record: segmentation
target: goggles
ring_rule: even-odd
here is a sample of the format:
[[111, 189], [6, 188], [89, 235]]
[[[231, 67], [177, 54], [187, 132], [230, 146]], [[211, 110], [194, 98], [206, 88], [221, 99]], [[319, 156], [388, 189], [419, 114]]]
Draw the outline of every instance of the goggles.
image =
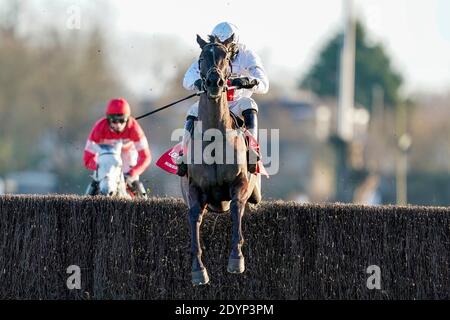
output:
[[107, 118], [110, 123], [118, 123], [122, 124], [127, 122], [129, 118], [123, 115], [108, 115], [108, 117]]

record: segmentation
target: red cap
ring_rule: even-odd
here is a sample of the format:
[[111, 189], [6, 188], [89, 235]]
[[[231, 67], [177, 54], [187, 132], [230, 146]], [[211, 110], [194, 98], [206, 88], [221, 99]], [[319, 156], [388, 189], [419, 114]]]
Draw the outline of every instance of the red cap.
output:
[[119, 99], [114, 99], [110, 101], [106, 109], [106, 115], [110, 115], [114, 114], [130, 116], [131, 113], [129, 104], [128, 103], [125, 99], [121, 98]]

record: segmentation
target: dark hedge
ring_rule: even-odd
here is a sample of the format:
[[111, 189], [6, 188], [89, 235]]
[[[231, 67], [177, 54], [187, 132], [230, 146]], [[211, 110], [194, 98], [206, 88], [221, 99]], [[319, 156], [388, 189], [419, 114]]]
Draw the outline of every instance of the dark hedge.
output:
[[[0, 298], [5, 299], [444, 299], [450, 299], [450, 207], [403, 207], [389, 206], [375, 207], [335, 204], [325, 205], [303, 205], [292, 202], [265, 202], [255, 208], [247, 210], [243, 224], [245, 242], [243, 250], [247, 269], [243, 275], [227, 274], [226, 267], [230, 248], [231, 220], [228, 214], [207, 213], [202, 226], [204, 258], [211, 280], [210, 284], [202, 287], [192, 287], [190, 280], [190, 239], [186, 208], [181, 200], [166, 198], [134, 201], [70, 196], [0, 196]], [[65, 284], [69, 275], [65, 270], [71, 265], [81, 266], [82, 290], [69, 290]], [[381, 290], [369, 290], [365, 284], [369, 276], [366, 272], [368, 265], [378, 265], [381, 269]]]

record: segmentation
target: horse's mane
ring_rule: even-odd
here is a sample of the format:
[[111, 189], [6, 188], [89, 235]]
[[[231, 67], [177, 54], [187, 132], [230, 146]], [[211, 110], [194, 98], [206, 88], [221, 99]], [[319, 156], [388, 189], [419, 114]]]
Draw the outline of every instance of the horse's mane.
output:
[[98, 145], [102, 152], [113, 152], [115, 148], [113, 148], [115, 147], [109, 144], [100, 144]]
[[217, 36], [213, 35], [209, 35], [208, 38], [210, 44], [218, 43], [222, 43], [221, 42]]
[[107, 143], [103, 144], [98, 144], [98, 145], [101, 149], [110, 150], [114, 149], [114, 146], [109, 144], [105, 144]]

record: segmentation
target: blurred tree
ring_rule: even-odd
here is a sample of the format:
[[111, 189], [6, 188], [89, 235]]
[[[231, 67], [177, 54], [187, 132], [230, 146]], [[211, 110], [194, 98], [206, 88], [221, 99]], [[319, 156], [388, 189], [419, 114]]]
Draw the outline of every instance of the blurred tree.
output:
[[[394, 106], [400, 101], [399, 90], [402, 83], [402, 77], [392, 68], [390, 60], [381, 44], [375, 44], [371, 45], [368, 41], [365, 29], [361, 22], [357, 22], [356, 27], [355, 95], [355, 101], [365, 106], [371, 111], [373, 106], [374, 94], [376, 88], [381, 88], [384, 92], [384, 101], [387, 105]], [[343, 34], [338, 34], [327, 43], [319, 55], [317, 60], [300, 83], [301, 88], [308, 89], [319, 95], [324, 97], [329, 96], [336, 97], [338, 93], [339, 65], [339, 60], [343, 39]]]
[[92, 126], [103, 111], [108, 99], [117, 96], [127, 96], [127, 92], [123, 89], [121, 81], [116, 77], [114, 68], [111, 64], [105, 50], [103, 34], [99, 29], [89, 30], [83, 33], [69, 32], [61, 33], [54, 27], [38, 35], [46, 41], [35, 41], [6, 32], [0, 26], [1, 38], [0, 48], [0, 112], [3, 122], [0, 128], [0, 175], [17, 170], [44, 169], [58, 174], [61, 180], [67, 182], [66, 190], [70, 190], [73, 181], [80, 178], [82, 168], [82, 159], [84, 143]]
[[17, 27], [19, 26], [20, 14], [23, 8], [23, 2], [20, 0], [2, 0], [2, 9], [0, 12], [0, 30], [1, 34], [5, 37], [15, 36], [17, 32]]

